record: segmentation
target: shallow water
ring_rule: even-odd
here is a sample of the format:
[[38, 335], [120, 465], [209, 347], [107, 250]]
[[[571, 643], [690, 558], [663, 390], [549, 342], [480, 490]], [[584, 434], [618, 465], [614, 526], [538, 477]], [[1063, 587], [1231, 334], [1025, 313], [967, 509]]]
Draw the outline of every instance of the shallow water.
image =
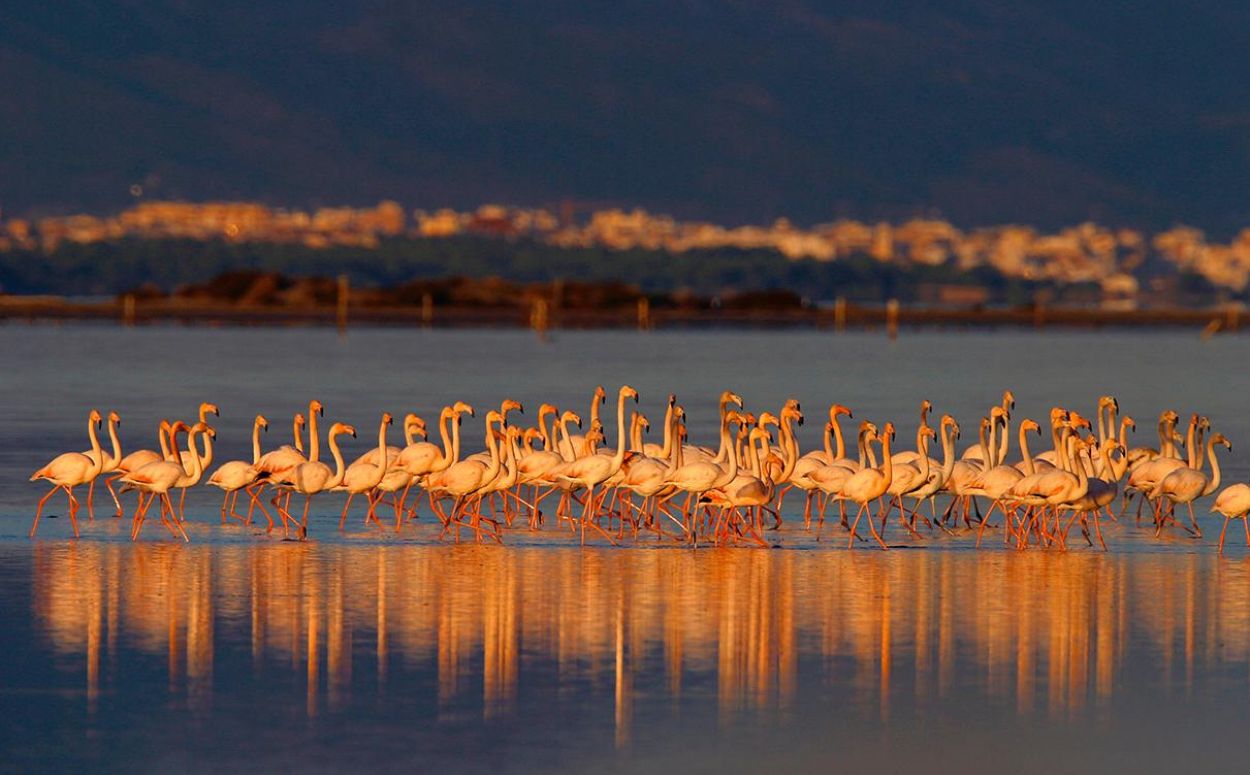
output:
[[[797, 396], [811, 420], [803, 430], [803, 448], [816, 444], [825, 406], [833, 399], [854, 407], [856, 419], [895, 420], [905, 447], [922, 397], [970, 425], [1009, 386], [1018, 395], [1018, 416], [1042, 417], [1054, 402], [1086, 409], [1108, 391], [1141, 423], [1137, 443], [1151, 443], [1158, 410], [1202, 411], [1235, 442], [1224, 477], [1246, 478], [1240, 443], [1250, 438], [1244, 405], [1250, 340], [1181, 333], [923, 333], [899, 339], [811, 332], [561, 333], [546, 346], [524, 332], [353, 330], [344, 340], [325, 330], [0, 325], [0, 654], [4, 763], [19, 769], [309, 769], [755, 771], [766, 767], [1042, 771], [1233, 769], [1250, 700], [1250, 561], [1237, 531], [1224, 559], [1213, 551], [1218, 522], [1203, 514], [1205, 540], [1174, 534], [1157, 541], [1130, 519], [1106, 526], [1111, 551], [1013, 552], [991, 539], [979, 553], [968, 536], [891, 540], [906, 551], [846, 550], [845, 539], [816, 541], [796, 525], [793, 502], [772, 550], [578, 547], [556, 530], [508, 533], [506, 547], [444, 544], [426, 519], [396, 535], [362, 528], [358, 511], [347, 534], [335, 530], [342, 496], [329, 496], [315, 507], [309, 543], [283, 542], [252, 528], [218, 526], [216, 491], [191, 493], [191, 544], [175, 543], [154, 524], [132, 545], [123, 522], [101, 515], [74, 541], [64, 518], [42, 522], [38, 540], [24, 538], [42, 488], [24, 480], [55, 452], [82, 447], [89, 408], [122, 413], [124, 445], [152, 446], [158, 417], [188, 417], [202, 399], [221, 405], [217, 461], [248, 456], [251, 417], [261, 410], [274, 422], [266, 445], [289, 441], [289, 416], [313, 396], [362, 431], [349, 456], [368, 448], [380, 410], [431, 417], [453, 398], [488, 407], [507, 394], [533, 407], [545, 399], [583, 412], [593, 385], [634, 384], [655, 420], [670, 389], [687, 405], [695, 438], [711, 439], [718, 391], [733, 387], [757, 410]], [[480, 415], [465, 431], [480, 445]]]

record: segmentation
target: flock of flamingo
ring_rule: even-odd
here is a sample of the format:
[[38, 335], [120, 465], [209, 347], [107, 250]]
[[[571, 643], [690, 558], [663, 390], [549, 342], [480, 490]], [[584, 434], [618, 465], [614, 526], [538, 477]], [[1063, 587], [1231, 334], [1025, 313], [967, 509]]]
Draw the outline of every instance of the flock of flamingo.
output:
[[[366, 498], [365, 523], [383, 527], [376, 509], [385, 503], [393, 509], [395, 530], [417, 517], [418, 492], [424, 492], [445, 536], [471, 531], [476, 540], [502, 540], [504, 528], [520, 524], [536, 531], [550, 520], [585, 539], [590, 530], [612, 543], [647, 536], [689, 543], [768, 545], [765, 531], [782, 527], [782, 502], [790, 490], [804, 494], [803, 526], [821, 541], [827, 509], [836, 504], [849, 547], [862, 540], [861, 520], [878, 546], [888, 549], [884, 536], [892, 514], [912, 537], [921, 537], [918, 523], [930, 531], [975, 533], [978, 548], [988, 527], [1001, 527], [1005, 545], [1066, 548], [1069, 530], [1078, 523], [1087, 543], [1106, 549], [1099, 517], [1120, 518], [1137, 496], [1137, 523], [1148, 503], [1156, 537], [1171, 525], [1201, 537], [1192, 502], [1217, 491], [1222, 480], [1215, 447], [1232, 445], [1203, 417], [1193, 414], [1183, 437], [1178, 431], [1179, 414], [1168, 409], [1158, 417], [1158, 447], [1129, 446], [1127, 432], [1136, 426], [1110, 395], [1097, 401], [1097, 428], [1076, 411], [1055, 406], [1045, 426], [1027, 417], [1017, 425], [1019, 461], [1009, 462], [1013, 397], [1010, 391], [978, 421], [978, 441], [956, 456], [960, 425], [948, 414], [930, 427], [931, 403], [922, 401], [914, 449], [896, 451], [894, 424], [859, 423], [856, 456], [848, 456], [839, 418], [854, 418], [850, 409], [835, 402], [829, 409], [821, 448], [801, 454], [793, 427], [804, 422], [798, 401], [790, 400], [776, 412], [747, 413], [739, 396], [727, 390], [721, 396], [718, 448], [688, 444], [684, 408], [670, 394], [665, 413], [662, 443], [643, 442], [649, 419], [626, 405], [638, 392], [624, 385], [617, 394], [615, 447], [608, 449], [599, 411], [607, 393], [596, 387], [585, 434], [569, 432], [583, 423], [578, 414], [543, 403], [532, 428], [508, 422], [521, 405], [509, 399], [485, 415], [484, 450], [462, 458], [460, 422], [475, 410], [461, 401], [443, 408], [437, 421], [441, 445], [427, 441], [426, 423], [414, 413], [403, 418], [404, 447], [386, 443], [392, 415], [382, 414], [375, 447], [346, 465], [338, 439], [357, 432], [351, 425], [332, 423], [326, 436], [333, 467], [323, 460], [317, 419], [325, 414], [318, 400], [293, 418], [293, 444], [262, 452], [261, 433], [270, 423], [258, 414], [252, 431], [252, 459], [225, 462], [204, 480], [213, 459], [215, 405], [202, 403], [196, 423], [160, 421], [157, 450], [142, 449], [123, 455], [116, 412], [108, 416], [109, 451], [98, 440], [103, 417], [93, 409], [88, 420], [89, 451], [63, 453], [30, 477], [54, 485], [38, 504], [30, 535], [34, 537], [44, 505], [58, 490], [66, 493], [74, 535], [78, 535], [76, 487], [88, 485], [88, 515], [94, 519], [94, 482], [102, 476], [121, 517], [124, 511], [115, 486], [139, 493], [130, 536], [137, 540], [153, 501], [159, 504], [159, 520], [174, 536], [186, 539], [184, 507], [187, 489], [203, 482], [224, 490], [220, 519], [250, 523], [258, 508], [273, 532], [276, 522], [260, 497], [266, 487], [285, 536], [293, 529], [304, 539], [313, 496], [327, 492], [347, 492], [338, 527], [344, 527], [353, 498]], [[1211, 510], [1225, 517], [1218, 544], [1221, 553], [1230, 519], [1241, 518], [1250, 547], [1250, 485], [1237, 483], [1220, 492]], [[1029, 451], [1029, 433], [1050, 429], [1050, 448], [1036, 456]], [[305, 496], [301, 516], [292, 515], [289, 502], [296, 492]], [[236, 511], [241, 492], [250, 496], [246, 515]], [[1175, 518], [1175, 505], [1187, 506], [1188, 524]], [[941, 447], [942, 460], [930, 456], [930, 440]], [[940, 515], [935, 502], [939, 495], [950, 500]], [[555, 496], [550, 518], [542, 504]], [[1111, 505], [1123, 493], [1119, 516]], [[859, 507], [850, 519], [846, 503]], [[1002, 524], [990, 524], [997, 509]], [[978, 498], [990, 503], [983, 514]]]

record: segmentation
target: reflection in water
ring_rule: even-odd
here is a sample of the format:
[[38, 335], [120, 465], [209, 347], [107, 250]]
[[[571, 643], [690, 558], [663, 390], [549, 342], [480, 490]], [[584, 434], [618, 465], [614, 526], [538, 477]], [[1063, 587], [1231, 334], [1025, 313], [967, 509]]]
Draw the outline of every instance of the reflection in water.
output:
[[116, 659], [119, 647], [166, 658], [169, 691], [195, 709], [209, 707], [214, 692], [214, 647], [250, 652], [253, 668], [302, 674], [308, 715], [345, 706], [363, 682], [382, 693], [395, 670], [424, 670], [435, 677], [439, 709], [476, 707], [486, 719], [515, 712], [519, 681], [550, 684], [558, 694], [591, 691], [613, 699], [617, 744], [629, 742], [638, 686], [680, 704], [684, 692], [709, 692], [725, 722], [744, 711], [784, 712], [806, 686], [842, 684], [866, 711], [888, 719], [892, 706], [918, 707], [957, 690], [996, 700], [1026, 716], [1042, 709], [1053, 718], [1078, 718], [1091, 703], [1105, 705], [1122, 681], [1130, 650], [1137, 653], [1135, 669], [1154, 670], [1166, 691], [1193, 692], [1195, 673], [1250, 661], [1247, 564], [1200, 555], [977, 554], [939, 551], [881, 555], [830, 552], [602, 551], [544, 548], [347, 546], [321, 545], [235, 546], [115, 545], [76, 542], [34, 547], [34, 607], [37, 624], [57, 654], [85, 656], [88, 709], [94, 709], [102, 681], [125, 672]]

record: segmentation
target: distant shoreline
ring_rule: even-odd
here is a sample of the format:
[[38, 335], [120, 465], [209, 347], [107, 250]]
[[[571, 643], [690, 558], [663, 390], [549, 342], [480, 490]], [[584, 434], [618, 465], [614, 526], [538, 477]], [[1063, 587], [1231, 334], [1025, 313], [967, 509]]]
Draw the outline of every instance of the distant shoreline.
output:
[[[1209, 333], [1238, 331], [1242, 325], [1241, 315], [1236, 309], [1203, 309], [1181, 308], [1133, 310], [1063, 307], [1027, 308], [936, 308], [900, 305], [892, 325], [888, 306], [848, 305], [841, 311], [819, 308], [775, 310], [759, 309], [648, 309], [645, 314], [633, 308], [584, 309], [552, 309], [546, 312], [546, 324], [534, 320], [532, 307], [439, 306], [429, 311], [416, 307], [348, 307], [345, 324], [426, 328], [464, 328], [473, 327], [559, 329], [805, 328], [825, 329], [954, 328], [1191, 328]], [[95, 302], [72, 301], [56, 297], [0, 296], [0, 322], [93, 321], [123, 325], [170, 323], [193, 325], [285, 326], [337, 326], [341, 312], [333, 306], [284, 307], [157, 300], [135, 302], [128, 313], [124, 299]]]

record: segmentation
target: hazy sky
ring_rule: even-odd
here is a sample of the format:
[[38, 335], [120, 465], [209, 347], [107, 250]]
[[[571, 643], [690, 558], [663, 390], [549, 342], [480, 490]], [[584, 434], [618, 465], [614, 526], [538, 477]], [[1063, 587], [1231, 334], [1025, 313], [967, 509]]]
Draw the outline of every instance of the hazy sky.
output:
[[900, 218], [932, 212], [966, 224], [1024, 221], [1050, 227], [1086, 219], [1158, 227], [1184, 220], [1222, 233], [1250, 222], [1250, 3], [1012, 2], [658, 2], [414, 3], [353, 0], [62, 1], [5, 4], [0, 16], [0, 204], [8, 214], [123, 208], [136, 182], [152, 197], [257, 199], [294, 206], [398, 199], [408, 207], [470, 206], [487, 201], [543, 206], [564, 199], [651, 209], [727, 222], [762, 221], [784, 214], [806, 224], [839, 216]]

